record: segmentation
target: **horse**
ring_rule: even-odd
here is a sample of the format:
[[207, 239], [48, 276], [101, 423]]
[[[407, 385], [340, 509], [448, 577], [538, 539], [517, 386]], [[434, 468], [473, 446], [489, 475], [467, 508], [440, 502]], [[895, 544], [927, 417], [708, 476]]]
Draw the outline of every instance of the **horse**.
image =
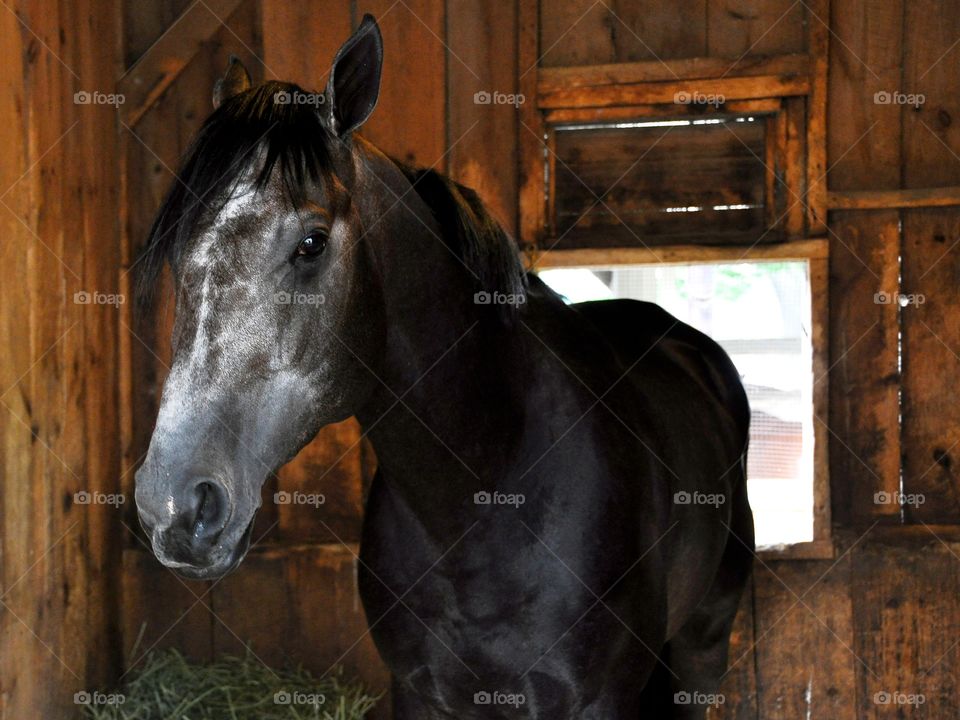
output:
[[355, 417], [375, 450], [378, 466], [365, 503], [357, 583], [373, 640], [390, 671], [396, 720], [499, 718], [576, 719], [703, 718], [726, 669], [730, 630], [751, 569], [754, 542], [745, 471], [750, 411], [737, 371], [720, 346], [651, 303], [616, 300], [569, 305], [523, 265], [517, 247], [473, 191], [432, 169], [412, 168], [387, 156], [356, 133], [377, 105], [383, 57], [381, 30], [369, 15], [339, 50], [322, 94], [276, 80], [256, 85], [236, 58], [214, 88], [214, 107], [185, 154], [177, 179], [162, 202], [139, 260], [145, 298], [168, 263], [176, 284], [171, 363], [145, 460], [136, 473], [136, 506], [158, 561], [188, 578], [213, 579], [237, 568], [247, 551], [264, 481], [328, 424]]

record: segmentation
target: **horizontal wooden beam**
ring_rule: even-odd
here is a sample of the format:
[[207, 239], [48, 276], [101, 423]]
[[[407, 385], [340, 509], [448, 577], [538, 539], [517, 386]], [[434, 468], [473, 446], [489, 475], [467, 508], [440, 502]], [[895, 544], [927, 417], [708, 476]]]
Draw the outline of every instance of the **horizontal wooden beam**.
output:
[[763, 99], [737, 100], [728, 101], [721, 109], [710, 107], [691, 107], [672, 103], [667, 104], [636, 106], [615, 106], [596, 108], [563, 108], [546, 110], [543, 115], [547, 125], [585, 123], [639, 121], [652, 118], [659, 119], [674, 117], [709, 117], [716, 114], [763, 115], [775, 114], [780, 110], [782, 101], [778, 98], [767, 98]]
[[204, 45], [237, 9], [244, 0], [203, 0], [190, 6], [118, 81], [116, 91], [124, 96], [124, 101], [120, 108], [121, 120], [131, 127], [135, 126], [149, 109], [170, 86]]
[[832, 192], [828, 192], [828, 208], [834, 210], [860, 210], [894, 208], [911, 208], [960, 206], [960, 187], [942, 187], [904, 190]]
[[528, 253], [525, 259], [529, 267], [545, 268], [550, 267], [579, 267], [639, 264], [715, 262], [730, 262], [760, 260], [819, 259], [828, 257], [828, 242], [824, 237], [783, 243], [759, 244], [752, 247], [734, 246], [683, 245], [661, 246], [650, 248], [591, 248], [564, 250], [551, 250], [540, 253]]
[[807, 54], [789, 54], [733, 61], [717, 58], [695, 58], [662, 62], [654, 61], [578, 67], [541, 68], [538, 75], [538, 107], [542, 109], [570, 107], [605, 107], [615, 105], [639, 105], [682, 102], [685, 96], [695, 104], [713, 99], [736, 100], [804, 95], [810, 92], [809, 70], [810, 62]]

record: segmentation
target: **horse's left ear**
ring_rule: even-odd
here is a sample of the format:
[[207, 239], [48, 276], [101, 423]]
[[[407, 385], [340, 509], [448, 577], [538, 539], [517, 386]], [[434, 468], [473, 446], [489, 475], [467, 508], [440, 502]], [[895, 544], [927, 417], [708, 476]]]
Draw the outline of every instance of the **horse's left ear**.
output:
[[215, 82], [213, 93], [213, 105], [215, 109], [219, 108], [223, 101], [250, 88], [252, 84], [250, 76], [244, 65], [236, 56], [230, 55], [228, 67], [223, 77]]
[[383, 55], [383, 45], [380, 30], [373, 17], [367, 13], [358, 28], [337, 53], [327, 86], [326, 96], [331, 124], [337, 135], [342, 137], [356, 129], [368, 119], [376, 105], [379, 93]]

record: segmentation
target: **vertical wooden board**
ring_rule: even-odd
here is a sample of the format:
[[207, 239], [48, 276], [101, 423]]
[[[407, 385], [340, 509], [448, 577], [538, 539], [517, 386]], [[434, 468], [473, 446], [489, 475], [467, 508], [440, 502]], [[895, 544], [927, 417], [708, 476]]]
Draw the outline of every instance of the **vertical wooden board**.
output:
[[900, 515], [896, 503], [875, 502], [877, 493], [888, 493], [879, 500], [886, 500], [899, 490], [900, 454], [898, 380], [898, 309], [892, 298], [898, 287], [898, 256], [900, 252], [899, 217], [897, 211], [839, 212], [832, 217], [830, 256], [830, 306], [829, 417], [817, 420], [828, 425], [833, 517], [840, 524], [862, 524], [884, 517], [895, 523]]
[[804, 98], [787, 98], [783, 104], [786, 122], [786, 143], [783, 174], [785, 186], [784, 190], [786, 207], [784, 222], [787, 238], [798, 239], [806, 235], [806, 217], [804, 205], [807, 190], [806, 179], [806, 103]]
[[337, 50], [352, 32], [351, 3], [345, 0], [325, 3], [321, 12], [312, 3], [299, 3], [288, 0], [262, 0], [263, 46], [263, 59], [267, 78], [297, 83], [306, 89], [320, 91], [324, 88]]
[[446, 141], [446, 81], [445, 16], [443, 0], [414, 0], [398, 4], [391, 0], [357, 0], [357, 17], [370, 12], [379, 21], [384, 40], [384, 63], [378, 108], [360, 133], [389, 154], [407, 163], [445, 169], [444, 157]]
[[709, 720], [755, 720], [757, 716], [757, 698], [755, 652], [753, 584], [750, 582], [744, 592], [731, 634], [727, 669], [723, 677], [720, 692], [724, 698], [724, 703], [714, 708], [710, 708], [708, 715]]
[[360, 439], [361, 431], [357, 422], [351, 419], [322, 429], [315, 439], [301, 451], [298, 456], [279, 471], [278, 493], [270, 498], [279, 523], [277, 535], [285, 543], [312, 541], [335, 542], [359, 542], [362, 523], [362, 500], [363, 486]]
[[[865, 720], [912, 718], [952, 718], [960, 716], [960, 647], [956, 644], [960, 633], [960, 545], [945, 546], [931, 536], [928, 546], [897, 546], [869, 542], [854, 549], [851, 592], [857, 604], [854, 620], [855, 651], [864, 663], [857, 666], [858, 718]], [[923, 695], [923, 704], [910, 704], [910, 695]]]
[[708, 0], [706, 9], [707, 19], [707, 56], [737, 58], [744, 56], [779, 54], [803, 52], [805, 48], [805, 4], [786, 0], [766, 0], [760, 3], [749, 0]]
[[811, 0], [805, 7], [808, 18], [806, 39], [811, 68], [811, 86], [807, 101], [807, 162], [806, 166], [807, 180], [807, 226], [809, 234], [822, 234], [826, 231], [827, 213], [827, 126], [827, 97], [829, 45], [830, 0]]
[[[103, 684], [116, 675], [121, 665], [119, 606], [122, 545], [114, 540], [122, 531], [122, 511], [110, 505], [70, 505], [63, 522], [80, 522], [63, 541], [68, 554], [61, 569], [67, 606], [62, 634], [66, 660], [84, 665], [86, 683]], [[116, 179], [119, 172], [119, 149], [114, 108], [66, 104], [64, 123], [77, 123], [60, 143], [65, 157], [74, 160], [74, 171], [68, 175], [63, 201], [65, 217], [84, 220], [74, 223], [77, 239], [66, 246], [83, 281], [73, 289], [68, 281], [68, 298], [81, 289], [114, 295], [119, 292], [116, 261], [119, 255], [118, 198]], [[59, 488], [62, 497], [78, 489], [115, 495], [119, 490], [119, 461], [120, 455], [117, 380], [118, 309], [111, 305], [84, 305], [66, 302], [67, 322], [80, 322], [83, 331], [63, 338], [70, 343], [70, 374], [62, 381], [71, 385], [69, 396], [76, 407], [63, 419], [73, 448], [65, 453], [84, 456], [84, 472]], [[75, 30], [65, 36], [61, 56], [89, 83], [109, 91], [119, 67], [116, 18], [121, 8], [115, 3], [85, 1], [65, 4], [62, 24]], [[77, 86], [72, 76], [65, 72], [66, 98]], [[101, 50], [109, 40], [109, 52]]]
[[[543, 237], [545, 221], [544, 132], [542, 114], [538, 111], [535, 100], [531, 100], [520, 106], [517, 129], [518, 141], [517, 167], [519, 212], [518, 225], [518, 242], [525, 253], [534, 250]], [[538, 40], [541, 29], [538, 14], [538, 7], [541, 3], [520, 1], [517, 10], [518, 49], [517, 54], [518, 90], [527, 98], [537, 97], [538, 59], [542, 48], [549, 47]]]
[[318, 678], [342, 665], [347, 676], [362, 678], [375, 693], [387, 688], [386, 671], [373, 647], [356, 590], [354, 567], [355, 545], [309, 545], [251, 553], [239, 571], [225, 578], [213, 591], [214, 643], [216, 653], [242, 653], [248, 645], [264, 663], [274, 667], [302, 665]]
[[909, 304], [902, 308], [903, 346], [902, 400], [903, 404], [903, 482], [905, 495], [923, 495], [904, 508], [908, 518], [915, 521], [955, 523], [960, 512], [960, 489], [957, 478], [960, 456], [960, 407], [950, 391], [960, 380], [960, 329], [956, 320], [956, 289], [960, 280], [960, 255], [955, 246], [960, 240], [960, 209], [919, 209], [903, 211], [904, 254], [903, 293]]
[[[517, 196], [518, 107], [505, 101], [519, 93], [517, 73], [517, 17], [515, 0], [508, 2], [483, 1], [474, 3], [447, 2], [447, 17], [449, 50], [447, 87], [449, 114], [448, 138], [449, 142], [448, 171], [453, 178], [477, 191], [495, 217], [511, 234], [515, 234], [518, 209]], [[487, 97], [496, 101], [485, 104]], [[534, 102], [532, 97], [523, 102]]]
[[124, 67], [130, 68], [143, 57], [160, 37], [171, 28], [184, 11], [195, 3], [190, 0], [171, 0], [170, 2], [156, 3], [128, 2], [122, 3], [122, 14], [124, 61]]
[[833, 561], [779, 561], [755, 568], [756, 646], [758, 717], [768, 720], [795, 720], [799, 718], [830, 718], [836, 720], [857, 720], [855, 689], [856, 660], [853, 655], [853, 623], [849, 583], [850, 564], [848, 556], [834, 566]]
[[[956, 91], [960, 81], [960, 65], [956, 43], [960, 33], [960, 14], [955, 3], [944, 0], [915, 0], [907, 4], [904, 20], [903, 85], [899, 91], [908, 96], [907, 103], [896, 106], [902, 114], [904, 151], [902, 176], [905, 189], [960, 185], [960, 111], [960, 97]], [[925, 101], [921, 104], [909, 104], [909, 95], [923, 95]]]
[[875, 103], [877, 93], [891, 93], [899, 89], [901, 77], [903, 0], [857, 0], [831, 3], [831, 24], [834, 35], [829, 45], [827, 148], [830, 190], [897, 189], [900, 182], [901, 139], [901, 113], [897, 105]]
[[607, 21], [614, 39], [616, 62], [632, 62], [705, 56], [707, 52], [707, 0], [675, 0], [669, 3], [664, 3], [657, 0], [616, 0], [609, 3], [611, 18]]
[[606, 6], [594, 0], [520, 0], [521, 6], [528, 5], [524, 11], [536, 15], [530, 7], [539, 7], [539, 52], [535, 56], [536, 62], [521, 62], [521, 73], [527, 73], [537, 66], [552, 67], [610, 63], [616, 61], [616, 50], [614, 40], [613, 19]]
[[144, 656], [152, 649], [174, 648], [193, 660], [200, 662], [212, 660], [213, 630], [211, 618], [203, 603], [211, 603], [210, 583], [184, 580], [160, 564], [152, 554], [141, 548], [132, 548], [123, 551], [123, 596], [121, 624], [125, 671], [138, 668]]
[[[316, 627], [307, 626], [297, 612], [297, 581], [300, 569], [294, 557], [285, 550], [278, 553], [262, 553], [254, 550], [244, 560], [239, 569], [216, 584], [210, 598], [210, 619], [212, 624], [214, 655], [244, 655], [248, 650], [263, 663], [273, 668], [292, 667], [305, 661], [310, 640], [316, 643], [316, 651], [322, 653], [329, 642], [323, 637], [315, 634]], [[330, 578], [316, 577], [318, 583], [310, 593], [315, 602], [323, 605], [329, 592]]]

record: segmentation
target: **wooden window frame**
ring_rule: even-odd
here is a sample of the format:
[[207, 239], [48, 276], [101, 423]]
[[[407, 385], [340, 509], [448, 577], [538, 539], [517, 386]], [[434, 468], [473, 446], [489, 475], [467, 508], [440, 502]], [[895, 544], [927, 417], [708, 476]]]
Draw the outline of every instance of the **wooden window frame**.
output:
[[[831, 525], [828, 431], [828, 243], [825, 238], [828, 204], [826, 150], [826, 110], [829, 27], [819, 18], [830, 18], [829, 0], [808, 0], [806, 52], [731, 60], [707, 57], [557, 68], [540, 67], [539, 1], [520, 3], [518, 10], [518, 65], [526, 69], [518, 78], [519, 91], [529, 100], [519, 107], [520, 244], [529, 268], [600, 264], [630, 264], [739, 259], [806, 259], [810, 269], [814, 387], [814, 540], [759, 552], [761, 558], [831, 559], [836, 556]], [[705, 94], [722, 95], [727, 102], [715, 111], [727, 114], [763, 114], [768, 117], [765, 198], [774, 198], [777, 184], [786, 188], [786, 208], [769, 202], [768, 221], [782, 216], [784, 242], [750, 246], [670, 246], [566, 250], [550, 250], [549, 206], [550, 125], [563, 123], [616, 121], [692, 114], [689, 106], [674, 104], [675, 93], [693, 90]], [[872, 202], [873, 198], [830, 198], [830, 202]]]

